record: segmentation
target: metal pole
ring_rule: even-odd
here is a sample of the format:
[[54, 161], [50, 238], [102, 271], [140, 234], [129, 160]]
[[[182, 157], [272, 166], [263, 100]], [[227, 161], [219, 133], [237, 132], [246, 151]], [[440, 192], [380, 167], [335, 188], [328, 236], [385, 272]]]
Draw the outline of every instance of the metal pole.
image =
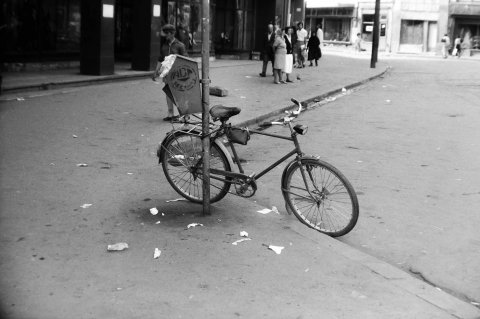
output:
[[375, 68], [378, 56], [379, 36], [379, 27], [380, 21], [379, 17], [380, 9], [380, 0], [376, 0], [375, 3], [374, 26], [373, 24], [373, 41], [372, 45], [371, 62], [370, 66], [371, 68]]
[[209, 174], [210, 168], [210, 140], [208, 136], [209, 132], [209, 81], [210, 83], [209, 74], [209, 59], [210, 47], [209, 43], [210, 23], [210, 0], [202, 0], [202, 132], [204, 137], [202, 141], [203, 157], [203, 185], [202, 189], [203, 193], [203, 215], [210, 215], [210, 178]]

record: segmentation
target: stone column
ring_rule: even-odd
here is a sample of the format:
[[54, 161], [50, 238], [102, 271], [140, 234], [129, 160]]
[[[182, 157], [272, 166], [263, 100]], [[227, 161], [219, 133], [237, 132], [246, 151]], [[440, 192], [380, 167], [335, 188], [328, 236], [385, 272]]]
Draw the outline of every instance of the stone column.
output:
[[132, 69], [135, 70], [147, 71], [155, 69], [160, 52], [161, 17], [161, 0], [143, 0], [133, 2], [133, 41], [132, 64]]
[[115, 0], [89, 0], [87, 1], [81, 1], [81, 34], [80, 57], [80, 71], [82, 74], [95, 75], [108, 75], [114, 73], [114, 6]]

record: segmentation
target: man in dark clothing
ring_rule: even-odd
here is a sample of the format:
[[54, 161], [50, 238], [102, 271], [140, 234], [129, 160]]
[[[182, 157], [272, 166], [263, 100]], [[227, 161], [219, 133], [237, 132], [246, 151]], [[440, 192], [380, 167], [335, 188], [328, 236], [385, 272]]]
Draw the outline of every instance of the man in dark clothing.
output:
[[[166, 39], [162, 45], [160, 51], [160, 57], [159, 57], [155, 73], [155, 75], [160, 74], [161, 62], [163, 62], [166, 56], [173, 54], [175, 54], [183, 56], [187, 56], [187, 52], [184, 44], [175, 38], [175, 32], [176, 30], [174, 26], [170, 24], [166, 24], [168, 25], [163, 26], [162, 30], [165, 35]], [[162, 120], [166, 121], [170, 121], [174, 120], [178, 118], [178, 116], [174, 116], [173, 102], [167, 95], [166, 99], [167, 99], [168, 112], [167, 117]]]
[[274, 57], [274, 53], [273, 44], [275, 40], [275, 33], [273, 29], [273, 25], [269, 23], [268, 28], [268, 32], [264, 34], [263, 39], [264, 37], [264, 48], [262, 53], [263, 57], [263, 62], [262, 71], [259, 75], [262, 77], [266, 77], [266, 71], [268, 64], [270, 60], [272, 64], [272, 70], [273, 72]]

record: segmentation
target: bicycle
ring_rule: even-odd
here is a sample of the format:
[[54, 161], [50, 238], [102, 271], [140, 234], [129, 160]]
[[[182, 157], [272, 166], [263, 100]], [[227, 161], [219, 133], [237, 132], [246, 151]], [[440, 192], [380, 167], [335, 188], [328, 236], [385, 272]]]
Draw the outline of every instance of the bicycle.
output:
[[[333, 237], [343, 236], [352, 230], [357, 222], [359, 214], [359, 206], [356, 194], [351, 184], [337, 168], [317, 157], [305, 155], [301, 150], [297, 136], [306, 134], [308, 127], [300, 124], [293, 126], [291, 121], [302, 112], [302, 104], [293, 98], [292, 100], [298, 107], [297, 111], [289, 112], [281, 124], [288, 126], [290, 130], [290, 137], [252, 129], [236, 127], [226, 122], [233, 116], [239, 114], [241, 110], [235, 107], [213, 106], [209, 111], [214, 122], [210, 123], [211, 131], [208, 136], [211, 145], [210, 156], [211, 203], [217, 202], [228, 194], [232, 185], [236, 195], [243, 197], [252, 197], [257, 189], [256, 181], [283, 162], [295, 155], [294, 159], [284, 169], [281, 180], [281, 190], [286, 203], [287, 213], [293, 213], [304, 224], [318, 231]], [[180, 195], [192, 202], [201, 203], [203, 195], [202, 190], [203, 179], [202, 164], [203, 159], [201, 122], [193, 122], [185, 115], [181, 129], [175, 129], [168, 133], [158, 148], [157, 154], [168, 182]], [[257, 174], [246, 175], [239, 159], [234, 144], [247, 144], [251, 133], [292, 141], [295, 147], [287, 154]], [[238, 172], [232, 171], [236, 163]], [[220, 125], [215, 124], [214, 121], [220, 121]], [[230, 147], [231, 153], [227, 149], [226, 145]]]

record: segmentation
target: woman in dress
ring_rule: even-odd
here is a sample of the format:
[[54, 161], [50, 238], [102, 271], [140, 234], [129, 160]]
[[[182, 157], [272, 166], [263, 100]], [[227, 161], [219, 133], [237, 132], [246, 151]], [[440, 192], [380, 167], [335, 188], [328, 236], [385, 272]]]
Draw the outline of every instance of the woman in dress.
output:
[[308, 41], [308, 46], [307, 44], [308, 50], [308, 59], [310, 63], [309, 67], [310, 66], [313, 66], [312, 61], [315, 60], [315, 65], [318, 66], [318, 60], [321, 57], [320, 42], [316, 34], [317, 33], [313, 33]]
[[285, 68], [287, 50], [286, 48], [286, 44], [283, 37], [283, 29], [277, 29], [275, 33], [276, 35], [273, 45], [274, 50], [275, 54], [274, 63], [274, 84], [287, 83], [283, 79], [283, 75]]
[[290, 77], [291, 72], [292, 74], [293, 68], [293, 44], [294, 44], [292, 36], [293, 34], [293, 27], [287, 27], [286, 29], [286, 33], [284, 37], [287, 52], [286, 55], [285, 67], [284, 71], [286, 75], [286, 82], [293, 82]]

